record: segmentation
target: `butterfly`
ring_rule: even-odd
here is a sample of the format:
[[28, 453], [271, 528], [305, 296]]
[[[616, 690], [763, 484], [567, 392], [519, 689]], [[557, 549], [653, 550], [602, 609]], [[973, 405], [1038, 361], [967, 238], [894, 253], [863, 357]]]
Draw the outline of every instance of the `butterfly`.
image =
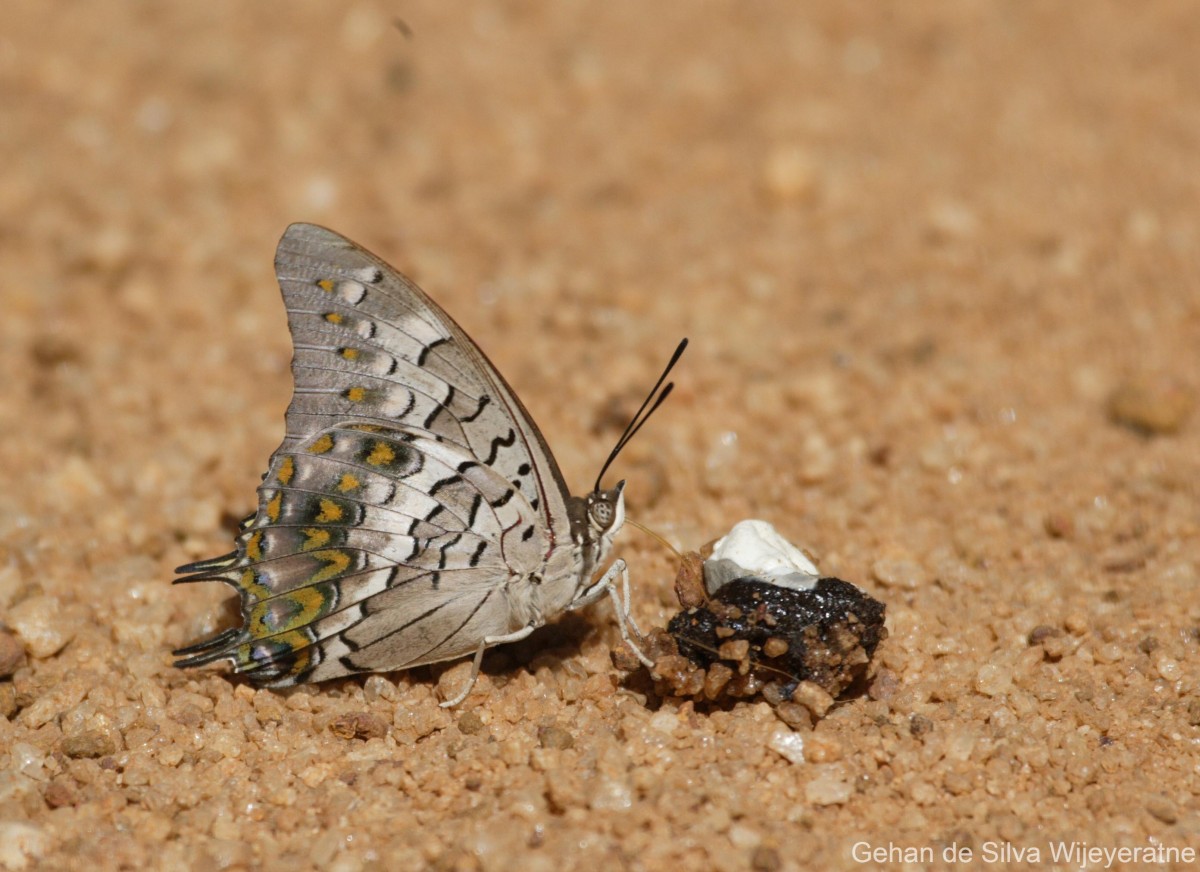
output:
[[286, 431], [258, 490], [258, 510], [242, 522], [233, 553], [179, 567], [176, 582], [220, 581], [235, 587], [240, 597], [242, 624], [175, 653], [181, 668], [224, 661], [259, 685], [279, 687], [367, 672], [384, 672], [475, 655], [466, 687], [442, 705], [459, 704], [474, 686], [486, 648], [520, 640], [559, 614], [611, 596], [623, 640], [649, 665], [628, 631], [641, 635], [630, 614], [628, 569], [619, 557], [596, 579], [625, 520], [624, 482], [603, 490], [600, 481], [619, 452], [672, 391], [662, 384], [687, 345], [685, 338], [611, 453], [589, 494], [573, 497], [544, 438], [515, 392], [471, 339], [439, 305], [393, 268], [349, 240], [318, 225], [292, 224], [280, 240], [274, 262], [293, 340], [294, 395], [286, 414]]

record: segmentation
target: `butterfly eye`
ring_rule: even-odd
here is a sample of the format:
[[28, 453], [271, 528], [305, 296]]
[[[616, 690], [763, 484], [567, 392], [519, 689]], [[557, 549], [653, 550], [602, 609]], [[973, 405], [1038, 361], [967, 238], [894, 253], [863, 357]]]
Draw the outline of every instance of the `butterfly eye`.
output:
[[612, 503], [606, 500], [598, 500], [592, 504], [590, 510], [592, 518], [599, 527], [606, 529], [612, 524], [614, 515], [613, 507]]

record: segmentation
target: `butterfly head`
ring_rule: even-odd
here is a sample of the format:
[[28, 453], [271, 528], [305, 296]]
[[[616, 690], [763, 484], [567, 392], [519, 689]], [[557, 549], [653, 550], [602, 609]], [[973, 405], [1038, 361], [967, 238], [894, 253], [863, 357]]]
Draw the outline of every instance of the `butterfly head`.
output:
[[621, 481], [615, 488], [607, 490], [594, 490], [585, 500], [587, 527], [591, 540], [610, 542], [624, 523], [625, 511], [623, 493], [626, 481]]

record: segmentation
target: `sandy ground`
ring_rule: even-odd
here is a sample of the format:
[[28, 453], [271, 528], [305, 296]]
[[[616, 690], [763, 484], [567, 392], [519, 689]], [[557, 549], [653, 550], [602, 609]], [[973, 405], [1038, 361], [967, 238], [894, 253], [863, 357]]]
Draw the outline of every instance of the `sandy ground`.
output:
[[[744, 869], [863, 868], [880, 859], [959, 868], [1048, 863], [1058, 841], [1110, 850], [1171, 848], [1180, 869], [1200, 843], [1200, 419], [1189, 413], [1200, 387], [1200, 19], [1193, 4], [902, 3], [212, 3], [9, 3], [0, 10], [0, 470], [0, 867], [15, 869]], [[174, 565], [225, 551], [282, 431], [291, 347], [270, 261], [280, 232], [295, 219], [331, 225], [405, 269], [457, 316], [519, 389], [575, 486], [583, 489], [679, 335], [692, 337], [675, 396], [622, 459], [632, 517], [693, 548], [746, 517], [764, 517], [816, 556], [823, 571], [859, 583], [889, 606], [872, 692], [849, 697], [798, 739], [764, 702], [715, 709], [656, 695], [611, 665], [618, 634], [606, 603], [489, 656], [476, 692], [454, 712], [436, 705], [466, 675], [463, 663], [272, 693], [215, 670], [176, 671], [168, 653], [234, 621], [223, 586], [171, 587]], [[673, 556], [631, 529], [618, 544], [633, 568], [638, 621], [661, 626], [672, 612]]]

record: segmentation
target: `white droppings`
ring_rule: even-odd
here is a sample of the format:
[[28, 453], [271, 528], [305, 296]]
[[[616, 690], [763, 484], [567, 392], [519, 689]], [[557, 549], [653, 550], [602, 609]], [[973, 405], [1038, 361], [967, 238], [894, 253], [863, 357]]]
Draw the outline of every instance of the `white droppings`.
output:
[[760, 520], [744, 520], [735, 525], [729, 533], [715, 544], [712, 555], [704, 564], [705, 585], [710, 595], [731, 580], [748, 576], [760, 577], [780, 586], [798, 590], [809, 590], [815, 585], [820, 572], [804, 553], [781, 536], [770, 523]]

